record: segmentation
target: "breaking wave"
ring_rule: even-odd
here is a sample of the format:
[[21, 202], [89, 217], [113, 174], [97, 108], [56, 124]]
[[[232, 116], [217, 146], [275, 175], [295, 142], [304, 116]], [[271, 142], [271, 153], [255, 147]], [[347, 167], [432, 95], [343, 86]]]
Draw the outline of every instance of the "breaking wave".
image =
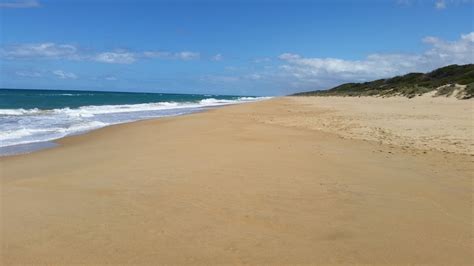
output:
[[232, 100], [224, 99], [208, 98], [193, 102], [163, 102], [134, 104], [112, 105], [95, 105], [83, 106], [76, 108], [64, 108], [44, 110], [36, 108], [30, 109], [0, 109], [0, 147], [4, 147], [23, 144], [50, 141], [67, 136], [78, 134], [110, 125], [166, 116], [172, 116], [196, 112], [205, 108], [256, 101], [266, 99], [268, 97], [241, 97]]

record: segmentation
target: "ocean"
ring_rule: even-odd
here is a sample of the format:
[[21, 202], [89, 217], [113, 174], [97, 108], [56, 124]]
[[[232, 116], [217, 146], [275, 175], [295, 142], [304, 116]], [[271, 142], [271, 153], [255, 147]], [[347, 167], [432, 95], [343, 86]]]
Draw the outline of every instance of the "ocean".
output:
[[36, 90], [0, 89], [0, 155], [9, 155], [30, 152], [41, 149], [55, 146], [54, 140], [70, 135], [74, 135], [111, 125], [147, 119], [170, 116], [182, 115], [220, 106], [254, 101], [265, 99], [265, 97], [212, 95], [149, 93], [111, 92], [60, 90]]

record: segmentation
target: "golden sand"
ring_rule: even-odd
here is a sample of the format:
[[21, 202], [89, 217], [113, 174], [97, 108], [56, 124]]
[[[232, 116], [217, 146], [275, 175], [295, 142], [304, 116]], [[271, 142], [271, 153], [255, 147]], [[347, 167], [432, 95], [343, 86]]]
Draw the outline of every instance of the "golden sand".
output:
[[[379, 104], [382, 99], [335, 98], [279, 98], [262, 102], [227, 107], [206, 112], [179, 117], [145, 121], [109, 127], [86, 134], [60, 140], [60, 147], [24, 155], [0, 158], [1, 190], [1, 261], [3, 265], [31, 263], [38, 264], [216, 264], [375, 263], [405, 264], [410, 263], [473, 264], [473, 157], [469, 155], [472, 144], [472, 120], [459, 120], [451, 115], [460, 105], [473, 104], [469, 101], [432, 105], [409, 116], [410, 108], [419, 108], [409, 99], [391, 105]], [[432, 130], [426, 135], [410, 134], [404, 124], [390, 123], [408, 115], [414, 133], [418, 125]], [[370, 133], [373, 128], [380, 128], [391, 136], [384, 139]], [[432, 120], [438, 119], [449, 123], [444, 134]], [[465, 143], [453, 144], [449, 138], [466, 139]], [[436, 139], [440, 135], [447, 134], [444, 140]], [[372, 103], [370, 110], [362, 105]]]

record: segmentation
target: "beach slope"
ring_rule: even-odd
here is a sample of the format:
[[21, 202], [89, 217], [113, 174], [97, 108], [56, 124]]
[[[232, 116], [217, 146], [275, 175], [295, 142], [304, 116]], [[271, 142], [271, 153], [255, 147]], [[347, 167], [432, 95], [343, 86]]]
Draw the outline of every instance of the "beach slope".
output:
[[[421, 134], [416, 126], [413, 135], [401, 126], [386, 121], [400, 121], [403, 112], [421, 106], [406, 98], [391, 109], [356, 109], [357, 102], [387, 105], [381, 98], [303, 98], [279, 98], [261, 102], [233, 106], [185, 116], [145, 121], [109, 127], [78, 136], [61, 139], [59, 147], [30, 154], [0, 158], [1, 192], [1, 261], [3, 265], [26, 264], [212, 264], [381, 263], [473, 264], [473, 167], [471, 150], [472, 138], [472, 121], [443, 116], [452, 112], [438, 112], [434, 118], [420, 110], [408, 119], [420, 127], [432, 128], [431, 138]], [[440, 105], [433, 99], [432, 109], [468, 108], [467, 115], [472, 118], [472, 102], [464, 101]], [[379, 128], [390, 137], [369, 137], [372, 128]], [[439, 142], [433, 135], [452, 134]], [[443, 132], [439, 123], [452, 122]]]

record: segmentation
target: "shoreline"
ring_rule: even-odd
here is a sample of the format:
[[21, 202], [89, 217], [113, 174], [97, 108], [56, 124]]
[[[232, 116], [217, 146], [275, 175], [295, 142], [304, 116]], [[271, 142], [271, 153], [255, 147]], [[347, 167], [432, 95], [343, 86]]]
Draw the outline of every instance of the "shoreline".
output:
[[[63, 139], [71, 138], [77, 136], [86, 135], [98, 130], [101, 130], [110, 127], [119, 126], [134, 123], [145, 121], [176, 117], [190, 115], [196, 113], [204, 112], [213, 109], [209, 108], [206, 110], [196, 111], [194, 112], [176, 115], [157, 117], [132, 121], [109, 125], [102, 127], [64, 136], [56, 139], [45, 141], [34, 142], [15, 145], [10, 146], [0, 147], [0, 150], [4, 148], [8, 150], [9, 148], [16, 149], [20, 148], [20, 152], [11, 151], [10, 153], [4, 154], [0, 152], [0, 159], [3, 157], [18, 156], [25, 155], [38, 152], [44, 150], [61, 147], [61, 143]], [[23, 146], [27, 146], [24, 149]], [[25, 152], [21, 152], [22, 149]], [[219, 108], [218, 106], [214, 108]]]
[[[224, 107], [229, 106], [240, 104], [246, 104], [244, 103], [237, 103], [233, 104], [226, 104], [218, 106], [213, 106], [201, 107], [201, 109], [181, 114], [176, 114], [163, 116], [153, 117], [131, 121], [125, 122], [121, 122], [114, 124], [108, 125], [94, 129], [87, 130], [83, 132], [78, 132], [55, 139], [50, 140], [19, 144], [10, 146], [0, 147], [0, 158], [5, 157], [24, 155], [33, 153], [44, 150], [61, 147], [61, 145], [59, 142], [63, 139], [76, 136], [87, 134], [99, 130], [110, 127], [139, 122], [144, 121], [159, 119], [170, 118], [189, 115], [208, 111]], [[10, 150], [17, 150], [15, 151], [8, 151]]]
[[[468, 264], [472, 263], [472, 159], [471, 155], [412, 149], [365, 140], [348, 139], [336, 134], [315, 130], [314, 124], [339, 114], [321, 110], [321, 100], [305, 99], [306, 105], [293, 98], [283, 97], [259, 102], [236, 105], [175, 117], [169, 117], [109, 126], [85, 134], [61, 138], [59, 147], [28, 154], [0, 158], [2, 193], [2, 255], [4, 264], [106, 264], [217, 264], [366, 263], [387, 263], [396, 264], [415, 263]], [[332, 101], [334, 106], [342, 109], [346, 105]]]
[[116, 92], [107, 93], [86, 91], [80, 92], [58, 93], [54, 91], [33, 90], [23, 93], [16, 90], [7, 90], [4, 92], [6, 99], [12, 99], [1, 104], [0, 115], [0, 145], [0, 152], [2, 156], [21, 153], [26, 153], [46, 147], [51, 147], [54, 140], [64, 137], [83, 133], [111, 125], [155, 118], [180, 115], [197, 112], [226, 105], [250, 102], [268, 99], [269, 97], [212, 95], [172, 94], [160, 94], [145, 93], [127, 94]]
[[[323, 113], [331, 109], [331, 101], [340, 100], [335, 104], [340, 104], [351, 99], [366, 99], [369, 101], [364, 104], [373, 104], [379, 100], [388, 101], [387, 104], [393, 104], [394, 101], [410, 102], [423, 101], [430, 101], [430, 105], [435, 102], [439, 104], [445, 102], [460, 105], [460, 103], [468, 107], [463, 110], [469, 112], [474, 100], [474, 99], [466, 99], [460, 100], [453, 97], [444, 97], [440, 96], [436, 97], [429, 93], [419, 97], [409, 98], [402, 96], [383, 97], [375, 96], [357, 96], [353, 97], [349, 96], [281, 96], [249, 102], [229, 104], [217, 106], [203, 107], [202, 109], [188, 113], [156, 117], [108, 125], [103, 127], [65, 136], [60, 138], [48, 141], [20, 144], [17, 146], [28, 145], [46, 145], [43, 147], [20, 153], [15, 153], [4, 155], [0, 153], [0, 159], [6, 157], [22, 155], [33, 153], [46, 149], [57, 148], [61, 146], [61, 140], [80, 135], [88, 134], [95, 131], [110, 127], [118, 126], [145, 121], [170, 118], [185, 116], [214, 110], [230, 106], [255, 103], [265, 101], [283, 99], [294, 99], [302, 105], [307, 106], [313, 105], [309, 111], [324, 110]], [[325, 128], [315, 123], [308, 125], [304, 125], [300, 128], [308, 127], [312, 130], [320, 131], [355, 140], [372, 141], [387, 145], [393, 145], [407, 149], [415, 148], [422, 151], [431, 149], [436, 145], [430, 145], [426, 146], [426, 143], [415, 147], [401, 143], [394, 143], [376, 138], [367, 136], [366, 134], [342, 132], [338, 131], [333, 128]], [[435, 149], [440, 151], [455, 154], [461, 153], [474, 156], [474, 139], [470, 138], [470, 143], [466, 144], [468, 148], [460, 151], [454, 148], [448, 149]], [[283, 119], [277, 121], [273, 120], [265, 123], [274, 124], [280, 124], [288, 127], [298, 127], [298, 124], [294, 122], [289, 123]], [[322, 99], [323, 104], [319, 106], [315, 106], [313, 99]], [[342, 126], [346, 127], [351, 121], [345, 121]], [[374, 130], [386, 130], [383, 126]], [[474, 129], [472, 125], [467, 131]], [[6, 146], [1, 148], [7, 148], [16, 146]], [[348, 116], [347, 112], [340, 115]], [[332, 126], [341, 127], [341, 125], [330, 125]], [[324, 121], [325, 125], [326, 127], [328, 121]], [[346, 132], [348, 128], [344, 128]], [[307, 103], [313, 101], [313, 103]]]

